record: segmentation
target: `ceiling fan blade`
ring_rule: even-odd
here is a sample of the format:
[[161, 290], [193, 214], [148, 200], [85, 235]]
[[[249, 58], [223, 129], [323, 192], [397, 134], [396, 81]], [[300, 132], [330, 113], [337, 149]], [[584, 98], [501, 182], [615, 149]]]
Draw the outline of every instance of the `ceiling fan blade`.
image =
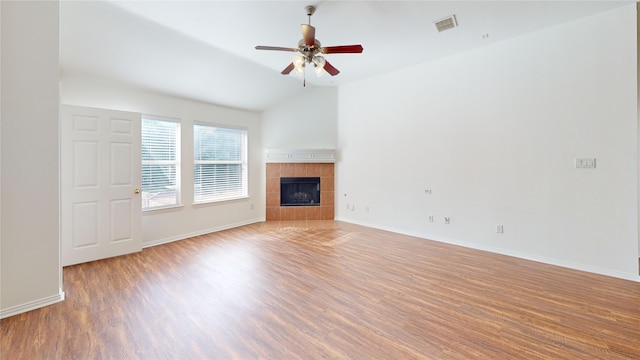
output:
[[287, 51], [294, 52], [299, 50], [295, 48], [280, 47], [268, 46], [256, 46], [255, 49], [258, 50], [268, 50], [283, 51]]
[[293, 62], [287, 66], [280, 74], [287, 75], [293, 70], [295, 66], [294, 66]]
[[325, 61], [324, 70], [332, 76], [335, 76], [339, 74], [341, 72], [333, 66], [327, 61]]
[[301, 27], [303, 40], [304, 40], [305, 45], [309, 46], [313, 46], [315, 43], [315, 29], [312, 25], [302, 24]]
[[342, 46], [331, 46], [322, 48], [321, 52], [325, 54], [344, 53], [362, 53], [364, 48], [360, 45], [344, 45]]

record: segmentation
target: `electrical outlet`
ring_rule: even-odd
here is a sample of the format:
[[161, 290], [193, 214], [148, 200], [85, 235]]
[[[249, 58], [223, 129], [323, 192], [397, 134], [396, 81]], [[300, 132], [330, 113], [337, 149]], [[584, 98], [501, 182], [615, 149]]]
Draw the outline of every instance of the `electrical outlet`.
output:
[[501, 234], [502, 233], [504, 232], [503, 225], [497, 225], [496, 228], [496, 232]]
[[428, 222], [432, 222], [430, 223], [434, 222], [434, 217], [433, 215], [429, 215], [428, 218]]
[[580, 168], [591, 169], [596, 168], [596, 159], [594, 158], [576, 158], [575, 161], [575, 168]]
[[444, 217], [444, 223], [446, 224], [450, 224], [450, 217]]
[[425, 189], [424, 192], [424, 194], [431, 194], [432, 192], [432, 190], [430, 189]]

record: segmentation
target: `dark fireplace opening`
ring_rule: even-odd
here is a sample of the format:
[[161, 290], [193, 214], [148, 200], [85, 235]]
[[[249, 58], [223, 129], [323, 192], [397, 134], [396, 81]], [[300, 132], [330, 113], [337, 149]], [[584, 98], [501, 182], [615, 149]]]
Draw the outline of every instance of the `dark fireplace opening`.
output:
[[320, 177], [280, 177], [281, 193], [280, 206], [320, 206]]

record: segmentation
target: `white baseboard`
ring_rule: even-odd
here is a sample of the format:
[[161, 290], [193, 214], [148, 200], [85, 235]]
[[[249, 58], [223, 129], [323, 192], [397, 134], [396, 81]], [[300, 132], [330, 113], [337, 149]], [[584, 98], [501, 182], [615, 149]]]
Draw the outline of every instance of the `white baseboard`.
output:
[[265, 218], [255, 218], [257, 219], [252, 219], [235, 223], [222, 225], [217, 227], [205, 229], [199, 231], [177, 235], [175, 236], [159, 239], [149, 241], [142, 243], [142, 248], [146, 248], [186, 239], [193, 237], [215, 232], [252, 224], [265, 221]]
[[404, 230], [370, 223], [357, 221], [352, 219], [336, 218], [336, 220], [396, 233], [439, 242], [495, 253], [538, 262], [597, 274], [636, 282], [640, 282], [640, 275], [636, 274], [621, 272], [615, 270], [603, 268], [556, 259], [497, 247], [488, 246], [481, 244], [439, 237], [432, 237], [427, 234], [408, 232]]
[[37, 300], [18, 305], [5, 309], [0, 310], [0, 319], [16, 315], [33, 310], [50, 305], [60, 302], [64, 301], [65, 297], [65, 293], [60, 289], [58, 294], [47, 297]]

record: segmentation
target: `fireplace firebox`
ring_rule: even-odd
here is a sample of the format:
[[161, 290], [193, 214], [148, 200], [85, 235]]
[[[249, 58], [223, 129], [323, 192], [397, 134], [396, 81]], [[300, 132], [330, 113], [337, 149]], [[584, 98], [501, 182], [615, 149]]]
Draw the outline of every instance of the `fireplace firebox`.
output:
[[281, 197], [280, 206], [320, 206], [320, 177], [280, 177], [280, 193]]

